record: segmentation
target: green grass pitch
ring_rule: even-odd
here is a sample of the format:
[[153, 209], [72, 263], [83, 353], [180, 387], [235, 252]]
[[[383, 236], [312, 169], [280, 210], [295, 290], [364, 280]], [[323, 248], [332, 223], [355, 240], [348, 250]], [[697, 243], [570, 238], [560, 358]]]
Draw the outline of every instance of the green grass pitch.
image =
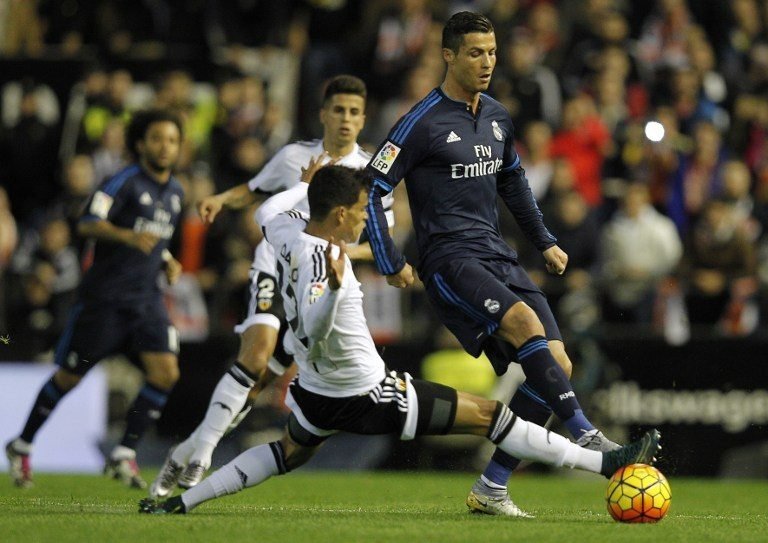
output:
[[37, 474], [34, 489], [22, 490], [13, 487], [8, 479], [0, 480], [0, 541], [5, 543], [42, 542], [66, 543], [115, 542], [138, 543], [212, 542], [296, 542], [319, 543], [418, 541], [487, 543], [508, 541], [607, 542], [706, 542], [768, 541], [768, 481], [726, 481], [669, 478], [674, 499], [668, 516], [656, 525], [623, 525], [612, 521], [604, 507], [605, 480], [599, 477], [523, 474], [514, 478], [510, 488], [517, 502], [537, 516], [531, 520], [470, 515], [463, 503], [475, 475], [466, 473], [405, 472], [337, 473], [300, 472], [272, 479], [259, 487], [202, 505], [187, 516], [146, 516], [137, 514], [137, 503], [144, 493], [122, 487], [117, 483], [97, 476]]

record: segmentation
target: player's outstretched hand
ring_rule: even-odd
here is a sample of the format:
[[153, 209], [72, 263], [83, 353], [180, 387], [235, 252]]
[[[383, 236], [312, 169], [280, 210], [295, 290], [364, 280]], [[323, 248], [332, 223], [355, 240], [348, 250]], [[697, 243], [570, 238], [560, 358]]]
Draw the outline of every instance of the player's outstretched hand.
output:
[[333, 290], [338, 290], [341, 286], [345, 269], [345, 265], [346, 245], [344, 241], [339, 241], [339, 254], [337, 258], [333, 258], [333, 249], [334, 239], [331, 237], [325, 251], [325, 255], [329, 287]]
[[406, 263], [404, 267], [397, 273], [385, 276], [389, 285], [399, 288], [404, 288], [413, 284], [414, 278], [413, 270], [410, 264]]
[[300, 181], [310, 184], [315, 174], [321, 167], [333, 165], [338, 161], [336, 159], [325, 162], [330, 156], [326, 151], [317, 156], [311, 158], [307, 166], [301, 168], [301, 174]]
[[546, 268], [549, 273], [553, 274], [562, 275], [565, 271], [568, 261], [568, 255], [556, 245], [555, 245], [545, 250], [542, 254], [546, 262]]
[[159, 241], [159, 237], [153, 234], [146, 232], [133, 232], [130, 238], [129, 244], [135, 248], [146, 254], [150, 254], [158, 242]]
[[213, 195], [202, 198], [197, 204], [197, 210], [201, 218], [205, 224], [212, 224], [216, 217], [223, 207], [221, 200], [216, 195]]

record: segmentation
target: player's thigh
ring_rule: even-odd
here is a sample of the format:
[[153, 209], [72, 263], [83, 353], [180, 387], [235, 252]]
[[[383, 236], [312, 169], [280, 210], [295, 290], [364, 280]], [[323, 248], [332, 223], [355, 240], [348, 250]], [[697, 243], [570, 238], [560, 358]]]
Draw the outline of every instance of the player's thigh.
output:
[[499, 327], [502, 319], [511, 306], [520, 301], [519, 297], [503, 283], [501, 276], [493, 271], [493, 267], [478, 261], [457, 260], [444, 265], [428, 279], [425, 284], [428, 296], [442, 322], [458, 339], [466, 351], [475, 356], [479, 355], [485, 342]]
[[292, 357], [283, 349], [283, 338], [287, 329], [276, 277], [267, 271], [255, 268], [257, 265], [266, 266], [260, 245], [257, 249], [245, 313], [242, 320], [233, 330], [241, 336], [241, 345], [238, 358], [252, 373], [258, 373], [268, 366], [276, 375], [282, 375], [292, 363]]
[[124, 350], [129, 334], [126, 321], [122, 313], [117, 309], [108, 305], [98, 306], [85, 306], [81, 304], [76, 304], [71, 311], [65, 328], [60, 337], [55, 349], [54, 362], [65, 371], [74, 375], [83, 376], [102, 359], [108, 356]]

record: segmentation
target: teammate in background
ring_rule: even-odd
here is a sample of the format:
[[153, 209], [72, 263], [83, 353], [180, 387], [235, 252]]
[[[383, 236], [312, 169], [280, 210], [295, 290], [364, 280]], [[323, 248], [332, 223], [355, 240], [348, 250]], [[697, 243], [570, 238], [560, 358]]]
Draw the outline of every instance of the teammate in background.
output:
[[[161, 470], [150, 488], [150, 496], [166, 497], [177, 484], [183, 488], [190, 488], [199, 482], [211, 464], [212, 453], [226, 431], [244, 418], [257, 394], [277, 375], [282, 375], [293, 360], [282, 349], [282, 336], [285, 332], [281, 303], [275, 277], [275, 254], [269, 243], [263, 242], [256, 248], [251, 273], [250, 299], [245, 319], [234, 330], [241, 336], [237, 360], [216, 386], [203, 421], [186, 440], [171, 449]], [[272, 193], [282, 191], [299, 183], [302, 169], [313, 158], [321, 155], [337, 164], [362, 169], [370, 161], [370, 155], [361, 149], [356, 140], [364, 125], [367, 90], [363, 81], [349, 74], [333, 77], [326, 87], [320, 117], [324, 130], [322, 139], [292, 143], [282, 148], [253, 179], [219, 194], [205, 198], [198, 203], [198, 211], [205, 222], [211, 223], [223, 208], [240, 209], [256, 202], [258, 192]], [[351, 248], [351, 258], [371, 260], [372, 256], [368, 243]], [[384, 204], [389, 226], [393, 224], [391, 196]]]
[[[464, 434], [485, 435], [509, 454], [558, 466], [566, 466], [611, 476], [620, 466], [636, 462], [651, 463], [658, 448], [659, 434], [655, 429], [637, 442], [607, 453], [581, 448], [561, 436], [519, 418], [502, 403], [467, 394], [436, 383], [413, 379], [409, 375], [387, 370], [373, 343], [362, 309], [362, 293], [346, 252], [346, 243], [356, 241], [365, 225], [369, 178], [364, 171], [331, 165], [316, 172], [310, 185], [303, 183], [268, 200], [257, 212], [258, 222], [264, 226], [266, 237], [276, 250], [279, 282], [290, 327], [285, 337], [300, 371], [290, 385], [286, 401], [292, 412], [282, 439], [247, 450], [192, 489], [161, 503], [148, 499], [140, 501], [140, 512], [153, 514], [186, 513], [203, 502], [262, 483], [271, 476], [283, 474], [304, 464], [327, 438], [340, 430], [362, 434], [399, 434], [402, 440], [420, 435]], [[282, 214], [307, 196], [309, 202], [310, 216], [295, 209]]]
[[[557, 246], [555, 237], [546, 229], [513, 144], [513, 125], [506, 109], [483, 92], [488, 88], [496, 61], [496, 42], [492, 23], [479, 13], [461, 12], [452, 16], [443, 29], [442, 54], [447, 66], [445, 81], [398, 121], [368, 166], [375, 179], [370, 195], [368, 232], [377, 267], [392, 286], [405, 287], [413, 282], [413, 271], [389, 237], [380, 199], [405, 178], [419, 250], [418, 271], [435, 311], [468, 352], [476, 357], [484, 351], [500, 376], [513, 360], [522, 365], [526, 378], [508, 405], [519, 417], [544, 425], [553, 410], [581, 446], [605, 452], [619, 447], [595, 428], [584, 415], [569, 381], [572, 365], [564, 349], [562, 337], [545, 297], [518, 263], [516, 254], [504, 241], [499, 231], [497, 197], [501, 197], [530, 241], [542, 252], [549, 273], [563, 274], [568, 256]], [[500, 447], [470, 492], [466, 503], [471, 510], [498, 515], [527, 516], [508, 496], [507, 481], [519, 461]]]
[[169, 283], [175, 283], [181, 272], [181, 265], [171, 255], [167, 248], [178, 221], [183, 199], [183, 189], [171, 173], [178, 158], [182, 136], [182, 123], [176, 115], [161, 109], [136, 113], [127, 130], [127, 143], [136, 161], [102, 184], [91, 197], [78, 224], [78, 234], [95, 240], [92, 263], [84, 275], [68, 324], [55, 349], [55, 363], [60, 367], [40, 391], [21, 434], [6, 445], [11, 475], [17, 486], [28, 487], [33, 484], [29, 458], [35, 435], [64, 396], [78, 384], [87, 372], [105, 357], [119, 353], [129, 356], [145, 373], [145, 383], [128, 411], [124, 436], [106, 460], [105, 473], [133, 487], [146, 488], [137, 466], [135, 448], [148, 426], [159, 417], [171, 389], [178, 379], [178, 338], [166, 312], [157, 276], [163, 271]]

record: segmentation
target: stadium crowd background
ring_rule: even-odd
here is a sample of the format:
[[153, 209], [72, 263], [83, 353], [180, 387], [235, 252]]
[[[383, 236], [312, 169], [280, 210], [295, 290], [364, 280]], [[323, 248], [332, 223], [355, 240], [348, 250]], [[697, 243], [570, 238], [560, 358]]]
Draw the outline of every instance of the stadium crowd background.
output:
[[[543, 260], [520, 235], [509, 213], [502, 213], [502, 228], [548, 295], [567, 337], [584, 339], [620, 330], [660, 337], [676, 345], [698, 336], [760, 336], [768, 306], [768, 0], [497, 0], [455, 1], [401, 0], [173, 1], [0, 0], [0, 332], [12, 340], [0, 353], [3, 360], [49, 360], [80, 278], [83, 243], [72, 234], [82, 204], [100, 181], [126, 164], [123, 128], [134, 110], [155, 106], [175, 109], [186, 119], [186, 137], [177, 175], [187, 190], [187, 210], [173, 246], [186, 275], [167, 296], [185, 344], [221, 346], [204, 352], [223, 358], [235, 355], [233, 329], [243, 310], [253, 249], [262, 236], [249, 211], [225, 213], [208, 229], [193, 210], [198, 198], [247, 181], [284, 143], [321, 136], [317, 115], [324, 81], [341, 72], [361, 76], [369, 87], [367, 123], [358, 141], [372, 152], [394, 122], [443, 78], [439, 29], [450, 14], [463, 8], [487, 13], [496, 27], [498, 61], [490, 94], [508, 107], [517, 130], [518, 151], [546, 221], [571, 259], [564, 279], [546, 276]], [[419, 290], [392, 291], [370, 266], [360, 265], [370, 323], [379, 344], [418, 345], [420, 353], [450, 346]], [[415, 255], [405, 191], [398, 191], [395, 240]]]

